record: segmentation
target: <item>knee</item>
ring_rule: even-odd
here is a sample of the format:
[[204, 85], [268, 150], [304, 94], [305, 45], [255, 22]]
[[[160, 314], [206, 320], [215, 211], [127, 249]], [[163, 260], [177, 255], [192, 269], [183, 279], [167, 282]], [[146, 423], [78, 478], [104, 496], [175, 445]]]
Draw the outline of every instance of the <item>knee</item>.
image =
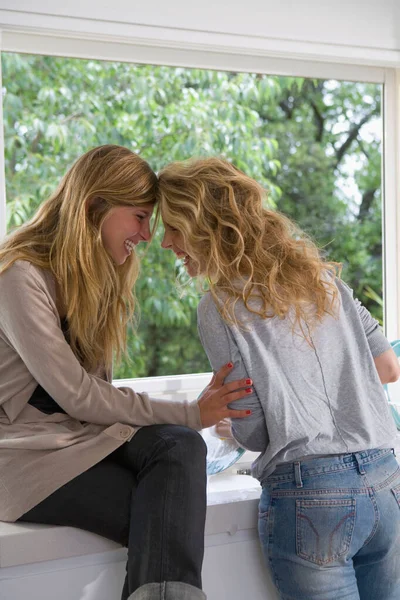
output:
[[200, 472], [205, 470], [206, 461], [207, 447], [201, 435], [196, 431], [185, 426], [175, 425], [152, 425], [154, 426], [143, 427], [139, 430], [128, 444], [125, 450], [132, 464], [139, 471], [149, 460], [156, 461], [162, 459], [163, 455], [167, 454], [174, 464], [179, 465], [185, 470]]
[[198, 432], [188, 427], [175, 425], [170, 425], [166, 433], [167, 441], [172, 442], [172, 446], [179, 447], [179, 450], [183, 451], [191, 457], [198, 456], [204, 459], [207, 453], [207, 447], [203, 438]]
[[197, 431], [184, 426], [170, 425], [165, 427], [162, 435], [170, 456], [172, 458], [186, 468], [189, 464], [191, 470], [201, 470], [205, 469], [207, 451], [207, 447], [201, 435]]

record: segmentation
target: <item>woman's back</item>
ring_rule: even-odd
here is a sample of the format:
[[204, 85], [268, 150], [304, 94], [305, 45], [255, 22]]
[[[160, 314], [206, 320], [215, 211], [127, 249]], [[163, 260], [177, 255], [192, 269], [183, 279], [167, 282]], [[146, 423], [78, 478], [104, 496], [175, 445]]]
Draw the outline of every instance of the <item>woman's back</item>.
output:
[[[310, 332], [311, 345], [300, 332], [293, 334], [290, 319], [262, 319], [249, 313], [242, 303], [237, 303], [235, 313], [239, 321], [244, 323], [244, 328], [229, 325], [223, 321], [210, 295], [205, 296], [200, 303], [198, 313], [199, 333], [213, 368], [217, 369], [229, 357], [235, 364], [234, 375], [253, 379], [255, 394], [252, 403], [252, 418], [242, 421], [233, 421], [234, 436], [244, 447], [262, 453], [253, 466], [253, 474], [261, 480], [270, 474], [278, 463], [292, 461], [305, 456], [339, 454], [377, 447], [392, 447], [396, 431], [373, 359], [391, 347], [380, 329], [378, 323], [358, 301], [353, 299], [352, 292], [342, 281], [337, 280], [340, 303], [338, 319], [327, 314], [320, 325]], [[245, 399], [248, 408], [250, 398]]]

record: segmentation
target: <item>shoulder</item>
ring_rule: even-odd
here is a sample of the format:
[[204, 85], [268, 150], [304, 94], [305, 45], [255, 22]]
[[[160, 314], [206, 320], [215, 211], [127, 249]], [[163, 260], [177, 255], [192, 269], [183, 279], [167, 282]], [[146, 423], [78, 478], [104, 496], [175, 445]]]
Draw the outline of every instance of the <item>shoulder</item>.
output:
[[214, 319], [220, 317], [219, 312], [214, 299], [211, 293], [207, 292], [201, 299], [198, 305], [197, 311], [198, 319], [199, 320], [206, 318], [209, 319], [213, 318]]
[[352, 288], [341, 279], [335, 277], [335, 284], [337, 288], [339, 293], [340, 303], [346, 312], [349, 310], [354, 310], [358, 301], [354, 296], [354, 292]]
[[336, 277], [334, 281], [334, 282], [336, 286], [342, 294], [353, 297], [353, 290], [341, 279], [340, 278]]
[[[11, 279], [16, 278], [27, 277], [31, 274], [43, 273], [44, 270], [36, 266], [29, 261], [25, 260], [16, 260], [12, 265], [5, 270], [1, 272], [1, 277], [7, 277]], [[1, 263], [0, 268], [1, 270]]]
[[218, 299], [216, 299], [208, 292], [201, 300], [198, 307], [197, 322], [200, 338], [204, 340], [210, 336], [215, 340], [217, 338], [221, 340], [224, 340], [230, 328], [229, 324], [225, 322], [220, 313], [217, 305]]
[[37, 266], [30, 262], [25, 260], [18, 260], [4, 271], [0, 273], [0, 291], [11, 290], [16, 292], [21, 291], [27, 291], [30, 289], [41, 288], [43, 291], [52, 296], [54, 295], [54, 277], [49, 271]]

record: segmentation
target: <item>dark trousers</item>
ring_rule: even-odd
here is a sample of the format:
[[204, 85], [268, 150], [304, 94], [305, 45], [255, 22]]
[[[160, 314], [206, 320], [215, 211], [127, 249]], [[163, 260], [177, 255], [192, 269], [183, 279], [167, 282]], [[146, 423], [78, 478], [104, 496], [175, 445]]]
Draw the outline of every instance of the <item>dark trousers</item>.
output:
[[126, 600], [138, 587], [150, 582], [177, 581], [186, 583], [201, 589], [201, 572], [204, 550], [204, 532], [206, 508], [206, 446], [201, 436], [193, 430], [185, 427], [172, 425], [155, 425], [141, 428], [132, 439], [103, 460], [62, 487], [21, 517], [21, 521], [77, 527], [103, 536], [128, 547], [127, 573], [121, 599]]

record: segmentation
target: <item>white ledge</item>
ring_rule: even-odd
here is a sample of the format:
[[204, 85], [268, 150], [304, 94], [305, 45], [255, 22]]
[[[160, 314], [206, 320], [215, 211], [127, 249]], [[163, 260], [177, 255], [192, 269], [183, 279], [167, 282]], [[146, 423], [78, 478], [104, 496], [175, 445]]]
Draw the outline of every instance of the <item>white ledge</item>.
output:
[[[126, 551], [119, 545], [100, 536], [76, 528], [23, 523], [10, 523], [0, 522], [0, 581], [2, 577], [1, 569], [11, 568], [35, 563], [110, 552], [114, 560], [120, 556], [122, 561]], [[210, 477], [207, 494], [206, 546], [208, 540], [212, 546], [216, 537], [220, 540], [221, 534], [229, 537], [236, 534], [241, 539], [250, 530], [257, 530], [257, 508], [261, 489], [257, 481], [250, 476], [242, 475], [222, 474]]]

